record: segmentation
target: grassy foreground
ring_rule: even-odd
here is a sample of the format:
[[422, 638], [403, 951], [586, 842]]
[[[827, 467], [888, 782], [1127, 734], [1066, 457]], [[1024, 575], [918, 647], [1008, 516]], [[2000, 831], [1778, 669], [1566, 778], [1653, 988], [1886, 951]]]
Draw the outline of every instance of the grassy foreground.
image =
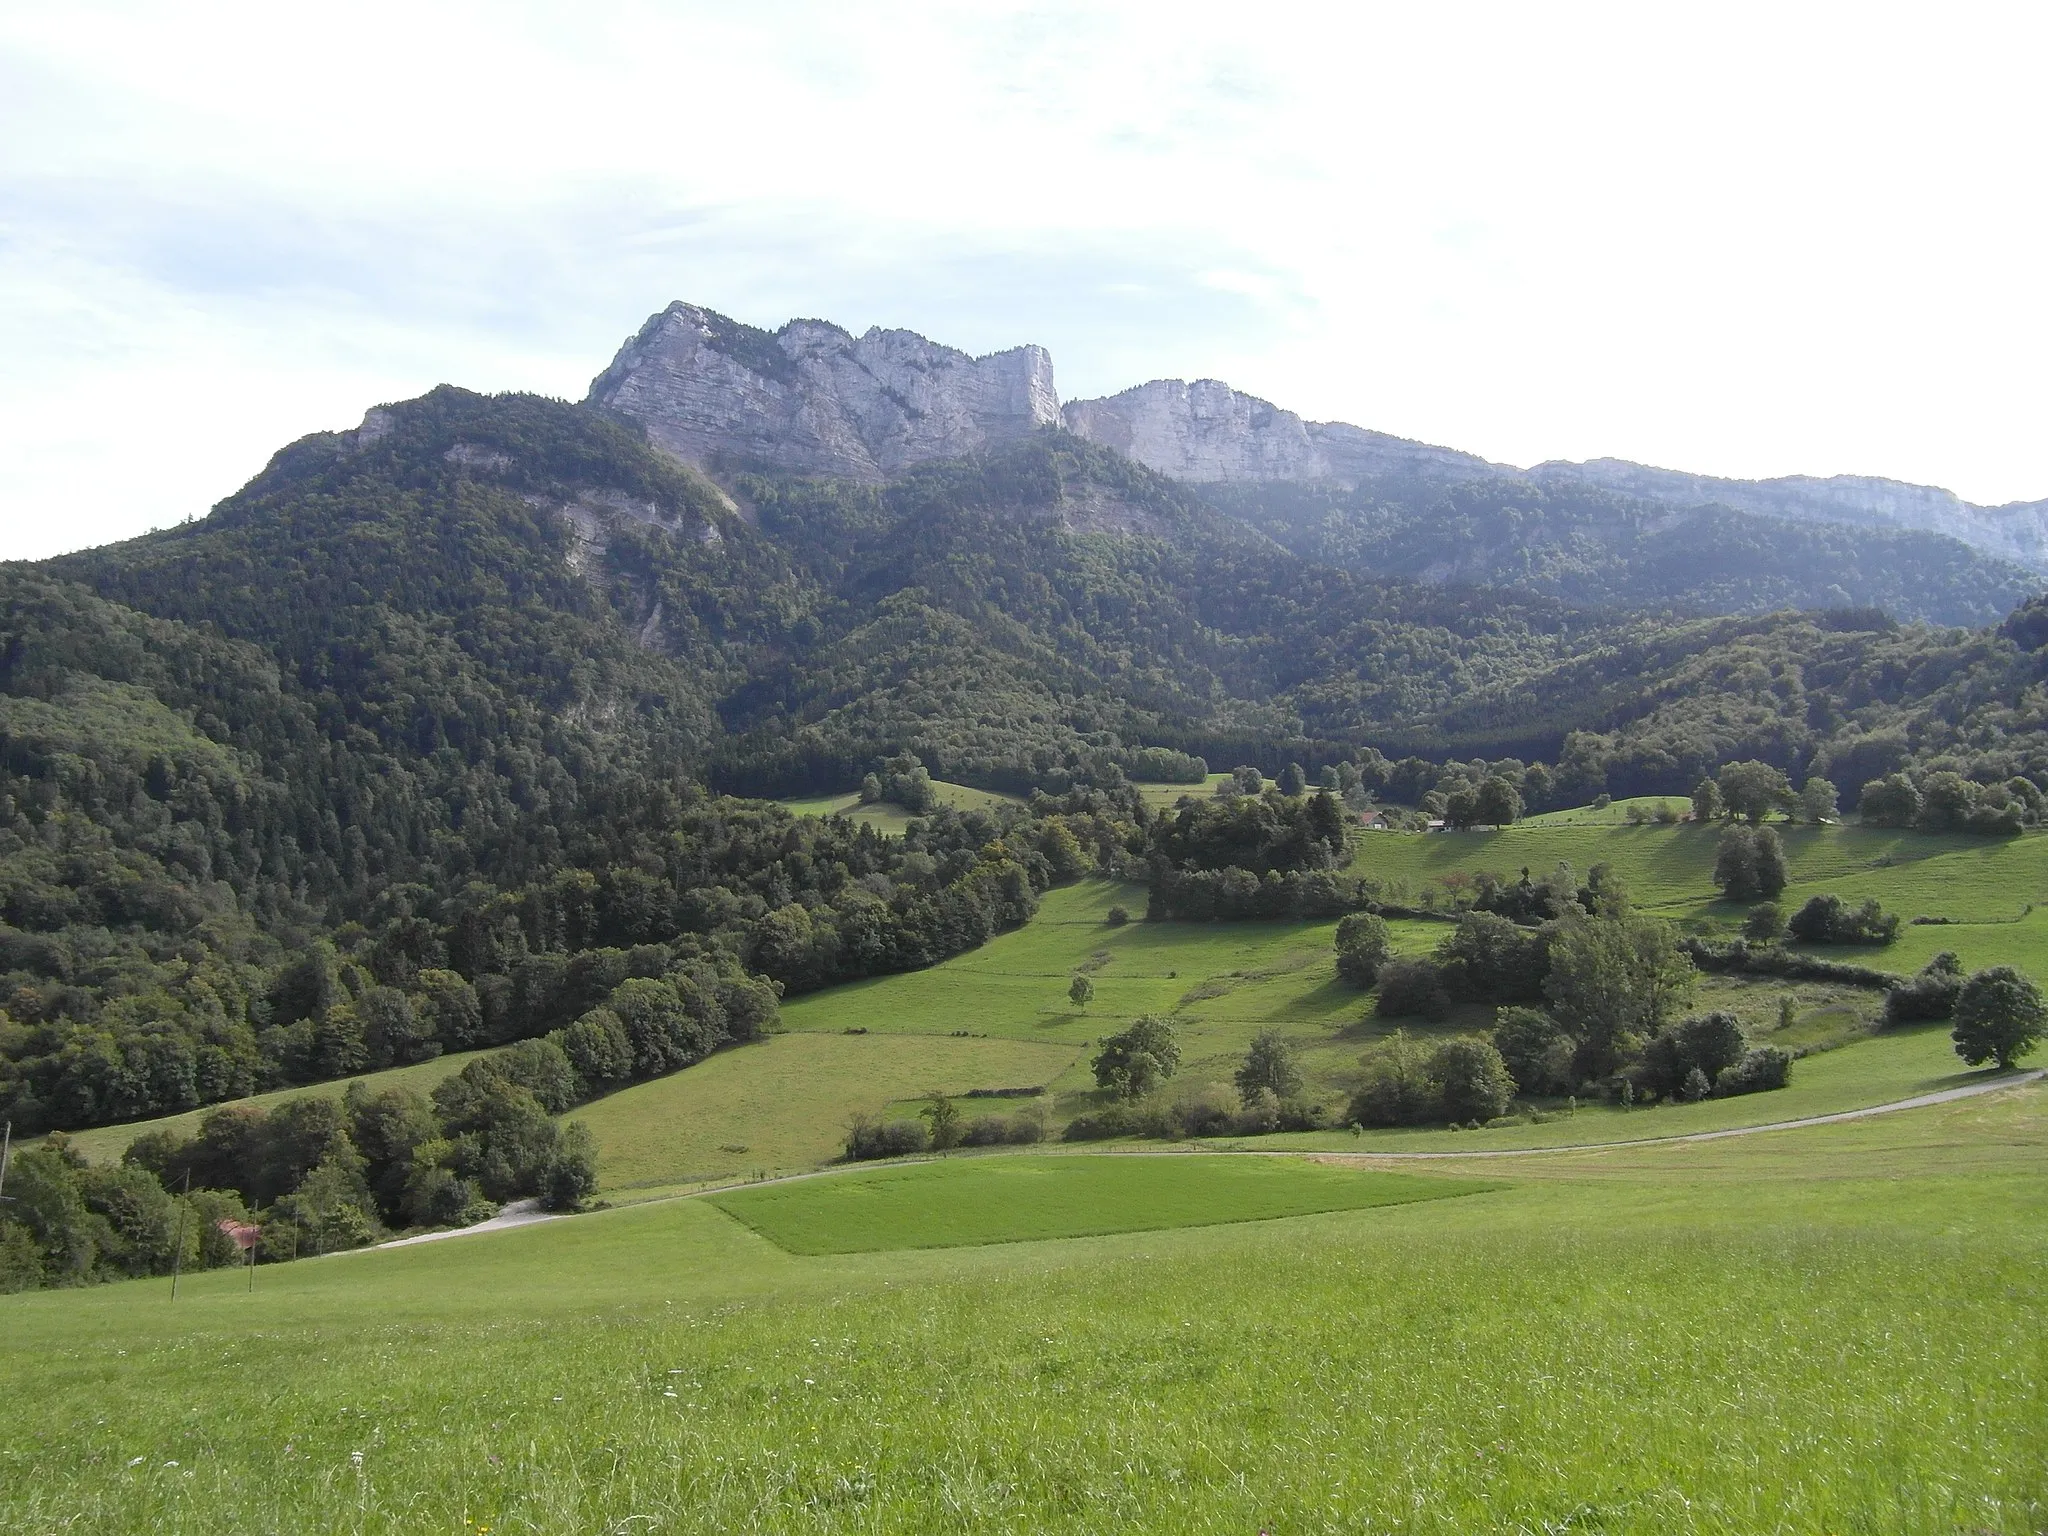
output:
[[815, 1257], [786, 1255], [702, 1199], [640, 1206], [525, 1230], [262, 1270], [252, 1298], [231, 1273], [196, 1276], [174, 1309], [162, 1281], [0, 1299], [0, 1365], [11, 1388], [0, 1428], [0, 1529], [28, 1532], [935, 1531], [1824, 1533], [2037, 1533], [2048, 1519], [2044, 1322], [2048, 1309], [2048, 1094], [2033, 1088], [1865, 1122], [1693, 1147], [1527, 1159], [1486, 1197], [1066, 1241]]

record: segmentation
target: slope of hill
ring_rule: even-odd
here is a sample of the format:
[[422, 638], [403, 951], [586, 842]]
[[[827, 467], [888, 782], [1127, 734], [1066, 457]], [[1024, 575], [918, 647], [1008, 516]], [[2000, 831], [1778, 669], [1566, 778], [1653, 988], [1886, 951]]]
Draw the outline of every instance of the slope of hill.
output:
[[1448, 486], [1413, 479], [1369, 482], [1350, 490], [1332, 481], [1204, 486], [1205, 498], [1306, 558], [1340, 565], [1373, 576], [1520, 588], [1586, 607], [1618, 607], [1701, 614], [1761, 613], [1781, 609], [1879, 608], [1902, 620], [1968, 625], [1995, 623], [2040, 586], [2041, 576], [2019, 564], [1978, 553], [1945, 534], [1789, 520], [1705, 504], [1665, 504], [1569, 481], [1489, 478]]

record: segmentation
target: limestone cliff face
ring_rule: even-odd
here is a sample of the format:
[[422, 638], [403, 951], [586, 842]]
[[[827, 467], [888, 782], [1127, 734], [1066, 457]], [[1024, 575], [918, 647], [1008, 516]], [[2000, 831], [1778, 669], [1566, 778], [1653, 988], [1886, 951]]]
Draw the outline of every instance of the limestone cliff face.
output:
[[654, 442], [694, 464], [765, 468], [881, 481], [925, 460], [966, 455], [1026, 436], [1060, 419], [1050, 357], [1042, 348], [1027, 346], [977, 358], [906, 331], [872, 329], [858, 338], [825, 321], [794, 320], [771, 335], [696, 306], [677, 302], [649, 320], [591, 386], [589, 401], [642, 422]]
[[1195, 483], [1334, 479], [1350, 482], [1392, 476], [1458, 480], [1510, 470], [1473, 456], [1339, 423], [1315, 423], [1215, 380], [1156, 380], [1105, 399], [1071, 402], [1064, 408], [1064, 424], [1077, 435], [1115, 449], [1162, 474]]

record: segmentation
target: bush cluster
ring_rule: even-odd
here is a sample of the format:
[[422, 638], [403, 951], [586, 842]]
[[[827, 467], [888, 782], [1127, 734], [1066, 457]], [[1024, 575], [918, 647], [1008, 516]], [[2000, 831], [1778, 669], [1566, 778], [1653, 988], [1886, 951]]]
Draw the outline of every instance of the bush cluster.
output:
[[1808, 944], [1882, 946], [1892, 943], [1896, 937], [1900, 919], [1894, 914], [1886, 914], [1876, 899], [1867, 899], [1853, 910], [1837, 895], [1823, 894], [1812, 897], [1788, 920], [1786, 927], [1791, 937]]

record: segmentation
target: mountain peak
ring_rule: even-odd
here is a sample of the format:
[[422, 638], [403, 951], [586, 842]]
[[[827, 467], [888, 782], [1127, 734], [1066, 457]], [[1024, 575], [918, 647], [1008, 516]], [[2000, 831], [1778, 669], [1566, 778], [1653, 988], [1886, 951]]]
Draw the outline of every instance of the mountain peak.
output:
[[872, 328], [857, 338], [832, 322], [800, 318], [771, 333], [680, 300], [649, 319], [592, 384], [589, 402], [641, 423], [654, 443], [697, 465], [837, 475], [869, 482], [884, 481], [923, 461], [964, 456], [1023, 438], [1060, 419], [1051, 360], [1043, 348], [1027, 345], [977, 358], [907, 330]]

